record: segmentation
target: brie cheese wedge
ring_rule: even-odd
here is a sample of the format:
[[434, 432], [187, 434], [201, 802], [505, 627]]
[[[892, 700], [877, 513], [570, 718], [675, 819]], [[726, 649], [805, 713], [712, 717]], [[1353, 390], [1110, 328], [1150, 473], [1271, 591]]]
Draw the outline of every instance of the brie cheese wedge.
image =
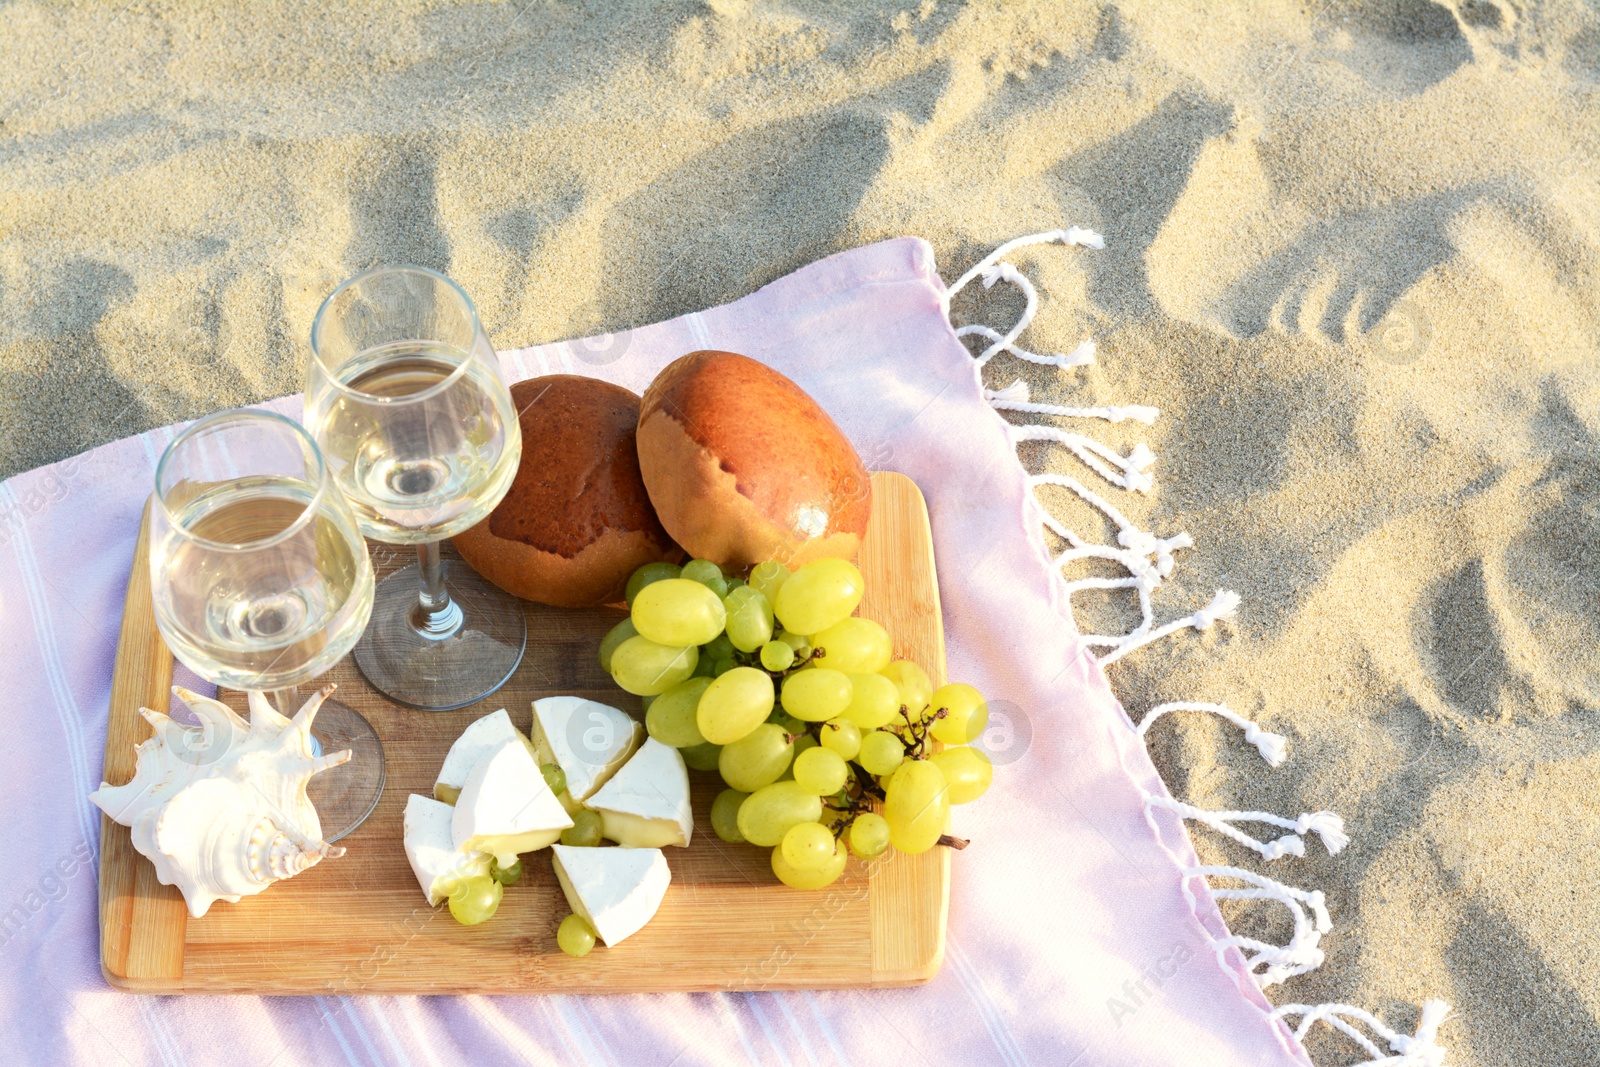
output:
[[575, 696], [558, 696], [533, 701], [532, 737], [539, 763], [556, 763], [565, 774], [568, 792], [572, 800], [582, 803], [604, 784], [628, 759], [638, 747], [645, 733], [643, 725], [619, 709]]
[[614, 946], [643, 927], [656, 913], [670, 882], [670, 870], [662, 852], [655, 848], [572, 847], [556, 844], [553, 848], [553, 867], [568, 902], [573, 911], [587, 919], [607, 946]]
[[453, 888], [466, 878], [478, 875], [488, 876], [490, 869], [490, 857], [485, 853], [459, 851], [454, 846], [452, 832], [452, 806], [414, 793], [408, 797], [403, 819], [403, 841], [407, 859], [430, 906], [436, 905], [448, 898]]
[[587, 806], [602, 815], [603, 836], [624, 846], [638, 848], [657, 848], [667, 845], [688, 846], [692, 831], [692, 816], [687, 770], [679, 750], [648, 737], [635, 754], [587, 801]]
[[562, 830], [573, 825], [572, 819], [549, 788], [527, 744], [519, 735], [508, 739], [478, 762], [467, 778], [452, 813], [452, 838], [455, 849], [493, 854], [502, 869], [514, 865], [518, 854], [535, 851], [557, 841]]
[[476, 720], [467, 727], [451, 746], [440, 770], [433, 791], [435, 798], [447, 804], [456, 803], [468, 776], [479, 761], [511, 738], [524, 736], [514, 728], [507, 710], [501, 709]]

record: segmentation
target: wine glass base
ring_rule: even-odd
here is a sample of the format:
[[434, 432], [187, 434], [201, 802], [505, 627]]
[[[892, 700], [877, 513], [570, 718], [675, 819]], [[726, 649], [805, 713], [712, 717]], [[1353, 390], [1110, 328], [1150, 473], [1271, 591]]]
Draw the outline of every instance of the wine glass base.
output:
[[353, 709], [337, 700], [329, 699], [322, 703], [313, 724], [312, 737], [325, 755], [350, 748], [353, 757], [346, 763], [317, 774], [308, 782], [307, 793], [317, 811], [324, 839], [329, 842], [337, 841], [359, 826], [374, 810], [382, 793], [386, 777], [383, 744], [369, 722]]
[[505, 685], [520, 662], [527, 644], [527, 626], [521, 602], [455, 560], [442, 562], [445, 587], [452, 602], [461, 612], [463, 622], [451, 636], [438, 638], [423, 634], [411, 623], [421, 584], [421, 572], [416, 564], [400, 569], [378, 583], [369, 626], [353, 651], [355, 662], [370, 685], [396, 703], [424, 710], [451, 710], [473, 704]]

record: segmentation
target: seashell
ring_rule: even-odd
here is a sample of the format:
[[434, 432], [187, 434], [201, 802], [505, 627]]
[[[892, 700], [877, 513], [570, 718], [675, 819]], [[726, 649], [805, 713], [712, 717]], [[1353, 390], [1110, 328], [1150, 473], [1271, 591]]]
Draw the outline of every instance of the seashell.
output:
[[320, 821], [305, 789], [312, 775], [350, 760], [349, 750], [317, 758], [310, 732], [317, 711], [335, 686], [329, 685], [307, 700], [291, 721], [272, 708], [263, 693], [248, 693], [251, 716], [248, 724], [223, 703], [177, 686], [172, 690], [199, 719], [199, 726], [184, 726], [161, 712], [139, 709], [156, 734], [138, 746], [134, 778], [121, 787], [105, 783], [89, 796], [112, 820], [129, 827], [134, 848], [153, 862], [159, 882], [180, 888], [192, 916], [201, 917], [216, 899], [234, 903], [345, 851], [322, 840]]

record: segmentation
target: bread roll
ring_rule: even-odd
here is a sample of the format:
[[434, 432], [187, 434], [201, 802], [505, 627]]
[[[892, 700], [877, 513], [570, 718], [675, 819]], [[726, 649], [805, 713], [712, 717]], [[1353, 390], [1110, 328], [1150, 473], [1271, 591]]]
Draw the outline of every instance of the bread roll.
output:
[[638, 430], [641, 475], [664, 528], [692, 556], [711, 560], [735, 574], [758, 562], [777, 557], [792, 567], [823, 557], [851, 558], [856, 554], [871, 511], [869, 476], [851, 444], [824, 410], [793, 381], [755, 360], [730, 352], [698, 351], [676, 360], [660, 373], [644, 394]]
[[554, 375], [522, 381], [509, 390], [519, 414], [523, 448], [519, 469], [506, 496], [485, 520], [452, 539], [463, 558], [488, 580], [519, 597], [566, 608], [621, 602], [626, 581], [635, 568], [649, 562], [683, 558], [657, 518], [641, 478], [635, 439], [641, 399], [624, 388], [582, 376]]

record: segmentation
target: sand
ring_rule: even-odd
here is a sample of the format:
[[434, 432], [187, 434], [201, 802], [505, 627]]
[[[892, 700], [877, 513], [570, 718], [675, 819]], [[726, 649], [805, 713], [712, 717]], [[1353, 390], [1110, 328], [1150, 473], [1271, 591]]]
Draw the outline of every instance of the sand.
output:
[[[1600, 416], [1600, 13], [1580, 5], [1378, 3], [921, 6], [712, 3], [661, 10], [534, 1], [514, 4], [264, 5], [209, 15], [198, 5], [4, 6], [0, 96], [0, 474], [10, 474], [152, 426], [296, 390], [309, 322], [321, 297], [344, 276], [379, 261], [408, 260], [446, 269], [475, 296], [496, 344], [511, 347], [642, 323], [734, 298], [821, 255], [892, 235], [925, 235], [950, 280], [1001, 240], [1071, 222], [1103, 230], [1105, 252], [1040, 249], [1017, 256], [1043, 295], [1030, 347], [1062, 352], [1092, 333], [1102, 344], [1098, 366], [1065, 372], [996, 359], [989, 385], [1027, 379], [1037, 399], [1159, 404], [1157, 426], [1106, 428], [1105, 440], [1148, 440], [1160, 458], [1156, 491], [1123, 505], [1147, 529], [1192, 531], [1197, 543], [1156, 602], [1163, 619], [1192, 610], [1220, 586], [1245, 595], [1238, 621], [1134, 653], [1109, 672], [1134, 717], [1165, 698], [1224, 700], [1291, 738], [1290, 762], [1270, 772], [1229, 728], [1208, 719], [1162, 724], [1151, 745], [1173, 790], [1204, 806], [1343, 812], [1355, 842], [1332, 860], [1314, 846], [1293, 877], [1327, 890], [1336, 922], [1324, 968], [1283, 988], [1279, 998], [1359, 1003], [1410, 1029], [1420, 1000], [1437, 995], [1458, 1008], [1443, 1034], [1457, 1065], [1592, 1062], [1600, 1055], [1600, 853], [1594, 831], [1600, 808]], [[961, 318], [1008, 324], [1021, 302], [1001, 293], [958, 302]], [[1083, 597], [1080, 619], [1097, 630], [1133, 621], [1124, 601]], [[1206, 859], [1251, 860], [1196, 829]], [[1044, 447], [1024, 456], [1035, 469], [1076, 469]], [[1272, 910], [1238, 908], [1235, 925], [1252, 932]], [[1095, 526], [1070, 500], [1052, 501], [1084, 531]]]

